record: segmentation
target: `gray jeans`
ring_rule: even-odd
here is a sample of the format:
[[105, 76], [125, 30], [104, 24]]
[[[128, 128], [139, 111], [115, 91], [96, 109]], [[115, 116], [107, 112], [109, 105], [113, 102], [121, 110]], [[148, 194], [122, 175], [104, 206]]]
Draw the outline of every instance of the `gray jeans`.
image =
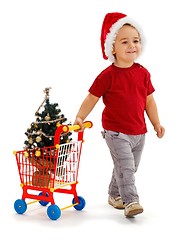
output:
[[139, 198], [135, 184], [135, 174], [138, 168], [140, 161], [145, 141], [145, 134], [137, 135], [129, 135], [117, 132], [103, 130], [102, 134], [105, 139], [110, 151], [114, 166], [111, 181], [109, 187], [108, 194], [113, 197], [121, 196], [124, 203], [128, 203], [136, 201], [139, 202]]

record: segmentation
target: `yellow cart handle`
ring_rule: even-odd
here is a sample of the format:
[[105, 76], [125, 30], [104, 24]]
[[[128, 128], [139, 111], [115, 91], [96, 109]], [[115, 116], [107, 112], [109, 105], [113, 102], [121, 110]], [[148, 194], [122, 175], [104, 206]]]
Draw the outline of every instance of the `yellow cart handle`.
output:
[[[63, 132], [65, 133], [73, 131], [80, 129], [80, 126], [78, 125], [61, 125], [59, 126], [58, 126], [55, 133], [54, 144], [55, 146], [60, 143], [60, 136]], [[87, 128], [91, 128], [93, 125], [94, 124], [90, 121], [85, 121], [83, 124], [84, 127]], [[83, 135], [84, 131], [79, 131], [78, 134], [78, 140], [83, 140]]]
[[[74, 131], [80, 129], [80, 126], [78, 125], [64, 125], [62, 130], [66, 133], [67, 132]], [[83, 124], [84, 127], [87, 128], [91, 128], [93, 125], [91, 121], [85, 121]]]

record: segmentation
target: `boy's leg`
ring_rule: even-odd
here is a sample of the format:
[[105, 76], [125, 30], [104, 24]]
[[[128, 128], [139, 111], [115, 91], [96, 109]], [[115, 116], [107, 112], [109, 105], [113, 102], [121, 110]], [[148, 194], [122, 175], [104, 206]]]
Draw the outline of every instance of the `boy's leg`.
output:
[[116, 197], [120, 196], [119, 190], [116, 180], [114, 172], [114, 170], [113, 168], [112, 177], [109, 185], [108, 194], [111, 196]]
[[135, 163], [135, 172], [137, 171], [141, 158], [145, 142], [145, 134], [141, 135], [138, 135], [137, 138], [136, 142], [137, 142], [136, 146], [133, 148], [133, 152]]
[[117, 181], [113, 181], [113, 177], [112, 179], [109, 192], [117, 192], [116, 187], [118, 185], [118, 190], [122, 198], [125, 203], [135, 202], [139, 202], [139, 198], [135, 184], [135, 180], [134, 173], [136, 172], [139, 162], [140, 162], [141, 148], [143, 148], [144, 140], [138, 150], [133, 152], [133, 148], [136, 148], [136, 144], [138, 147], [138, 142], [140, 142], [140, 139], [144, 138], [143, 135], [138, 136], [131, 136], [111, 131], [105, 131], [105, 139], [108, 146], [113, 160], [114, 166], [114, 179]]

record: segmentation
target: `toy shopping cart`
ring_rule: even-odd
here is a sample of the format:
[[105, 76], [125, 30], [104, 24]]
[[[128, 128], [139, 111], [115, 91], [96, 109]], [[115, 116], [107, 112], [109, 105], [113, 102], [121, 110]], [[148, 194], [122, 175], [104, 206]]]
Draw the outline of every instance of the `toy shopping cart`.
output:
[[[16, 160], [20, 177], [21, 186], [23, 191], [22, 198], [15, 201], [14, 206], [15, 211], [19, 214], [26, 212], [28, 205], [33, 203], [38, 202], [43, 206], [50, 204], [47, 208], [47, 215], [52, 220], [57, 220], [61, 215], [61, 210], [72, 207], [79, 211], [83, 209], [86, 203], [84, 198], [77, 195], [76, 186], [78, 182], [78, 174], [82, 145], [84, 141], [83, 138], [84, 131], [75, 133], [78, 135], [77, 140], [59, 145], [61, 133], [62, 134], [79, 129], [79, 125], [67, 126], [69, 125], [61, 125], [56, 129], [54, 141], [54, 146], [41, 148], [38, 153], [34, 150], [15, 151]], [[54, 193], [64, 193], [73, 195], [72, 204], [61, 208], [55, 204]], [[85, 128], [91, 128], [93, 122], [87, 121], [83, 123]], [[25, 199], [32, 199], [33, 201], [27, 203]]]

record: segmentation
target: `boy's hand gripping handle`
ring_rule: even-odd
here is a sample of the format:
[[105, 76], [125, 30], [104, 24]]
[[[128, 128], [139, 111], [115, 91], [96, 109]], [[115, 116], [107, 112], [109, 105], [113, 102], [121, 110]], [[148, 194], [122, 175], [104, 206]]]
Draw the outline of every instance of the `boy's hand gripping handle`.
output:
[[[67, 133], [66, 132], [74, 131], [80, 129], [80, 126], [78, 125], [64, 125], [63, 128], [63, 132]], [[84, 128], [91, 128], [93, 125], [91, 121], [85, 121], [83, 124]]]
[[[55, 146], [60, 143], [60, 136], [63, 132], [65, 133], [73, 131], [80, 129], [80, 126], [78, 125], [59, 125], [61, 126], [57, 127], [55, 134], [54, 143]], [[91, 128], [93, 125], [91, 121], [85, 121], [83, 124], [84, 128]], [[78, 132], [78, 140], [83, 139], [83, 130], [82, 132]]]

